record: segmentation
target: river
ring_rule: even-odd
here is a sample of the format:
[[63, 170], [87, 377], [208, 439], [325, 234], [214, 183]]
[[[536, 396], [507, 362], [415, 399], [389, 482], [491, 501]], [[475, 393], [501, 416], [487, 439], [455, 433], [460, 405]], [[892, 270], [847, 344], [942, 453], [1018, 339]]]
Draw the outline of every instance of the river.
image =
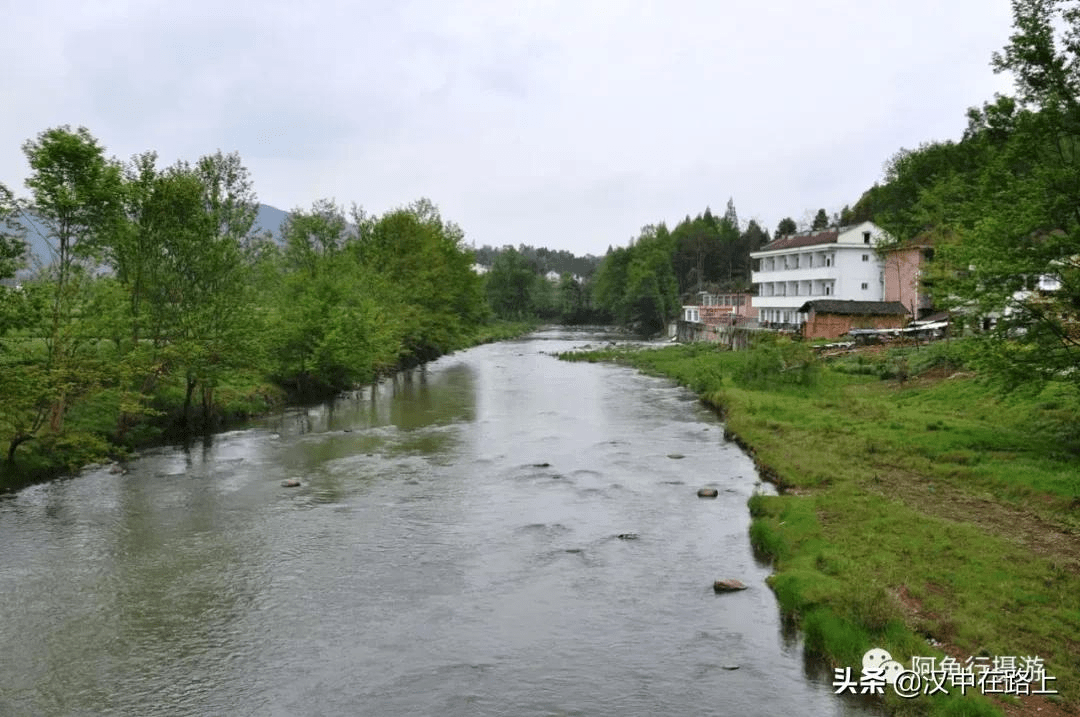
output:
[[[828, 676], [804, 659], [796, 637], [783, 629], [774, 597], [764, 582], [770, 567], [755, 559], [748, 540], [747, 498], [761, 487], [750, 459], [723, 438], [723, 425], [687, 391], [620, 366], [560, 362], [550, 354], [607, 337], [555, 330], [459, 352], [326, 405], [297, 409], [191, 445], [149, 449], [118, 474], [102, 467], [0, 497], [0, 715], [784, 715], [869, 715], [871, 706], [833, 696]], [[744, 592], [717, 595], [711, 587], [716, 578], [736, 578], [750, 585]], [[719, 498], [699, 499], [696, 490], [716, 486]]]

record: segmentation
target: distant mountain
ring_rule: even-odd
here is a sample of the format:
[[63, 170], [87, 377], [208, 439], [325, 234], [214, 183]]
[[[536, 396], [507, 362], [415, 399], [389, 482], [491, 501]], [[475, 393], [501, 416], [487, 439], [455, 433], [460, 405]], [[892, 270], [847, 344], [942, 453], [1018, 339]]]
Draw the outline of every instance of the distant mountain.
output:
[[[53, 259], [52, 253], [45, 238], [47, 231], [33, 216], [25, 215], [20, 223], [26, 230], [25, 238], [29, 246], [30, 260], [30, 265], [35, 267], [37, 264], [48, 265]], [[289, 213], [268, 205], [259, 204], [254, 230], [259, 233], [269, 231], [277, 241], [281, 241], [281, 226]]]
[[256, 230], [260, 232], [264, 230], [270, 231], [276, 240], [281, 241], [281, 236], [280, 227], [290, 213], [276, 208], [269, 205], [261, 204], [260, 203], [256, 220]]

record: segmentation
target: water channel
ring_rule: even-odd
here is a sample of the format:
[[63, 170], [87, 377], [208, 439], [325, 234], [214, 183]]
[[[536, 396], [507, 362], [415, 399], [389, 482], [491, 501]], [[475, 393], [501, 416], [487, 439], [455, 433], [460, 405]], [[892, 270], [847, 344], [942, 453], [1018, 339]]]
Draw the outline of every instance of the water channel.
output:
[[[751, 461], [723, 436], [722, 424], [689, 393], [665, 381], [612, 365], [560, 362], [550, 354], [607, 337], [556, 330], [456, 353], [330, 404], [291, 411], [189, 446], [149, 449], [121, 475], [102, 468], [0, 497], [0, 715], [869, 715], [871, 707], [833, 696], [828, 674], [819, 674], [781, 624], [774, 597], [764, 582], [770, 568], [754, 558], [748, 540], [747, 498], [760, 486]], [[715, 578], [738, 578], [751, 588], [719, 596], [711, 588]], [[696, 489], [715, 485], [719, 499], [698, 499]], [[299, 488], [281, 487], [289, 477], [302, 480]]]

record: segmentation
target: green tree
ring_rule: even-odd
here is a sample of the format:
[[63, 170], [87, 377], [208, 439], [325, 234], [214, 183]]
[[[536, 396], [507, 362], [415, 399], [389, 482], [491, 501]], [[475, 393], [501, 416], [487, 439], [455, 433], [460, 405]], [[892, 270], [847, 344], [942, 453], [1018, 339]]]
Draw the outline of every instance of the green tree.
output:
[[339, 253], [352, 238], [344, 211], [331, 200], [323, 199], [315, 202], [309, 212], [296, 208], [289, 214], [281, 228], [286, 263], [289, 268], [304, 271], [308, 276], [315, 277], [323, 260]]
[[421, 199], [402, 209], [389, 212], [376, 219], [354, 208], [354, 223], [358, 228], [353, 250], [361, 263], [373, 269], [397, 287], [406, 305], [404, 316], [407, 330], [404, 349], [407, 354], [420, 360], [428, 360], [459, 346], [485, 316], [485, 307], [480, 279], [472, 270], [472, 253], [464, 247], [464, 232], [455, 223], [444, 221], [435, 205], [426, 199]]
[[841, 210], [838, 217], [838, 224], [841, 226], [849, 226], [856, 223], [855, 214], [849, 205], [845, 204]]
[[506, 247], [495, 260], [489, 272], [485, 275], [487, 299], [496, 315], [508, 319], [519, 319], [529, 316], [533, 310], [533, 295], [538, 279], [537, 275], [524, 256], [512, 247]]
[[32, 172], [25, 182], [31, 193], [28, 208], [43, 228], [44, 238], [53, 253], [52, 261], [45, 269], [44, 283], [39, 288], [48, 292], [47, 316], [40, 332], [46, 346], [42, 363], [33, 369], [34, 379], [21, 382], [17, 388], [29, 390], [11, 403], [20, 407], [8, 421], [13, 430], [8, 455], [11, 461], [18, 445], [34, 438], [46, 424], [53, 434], [60, 433], [70, 404], [93, 386], [100, 377], [100, 367], [86, 350], [94, 327], [83, 310], [104, 243], [122, 220], [122, 185], [120, 164], [105, 157], [103, 148], [87, 129], [64, 126], [46, 130], [22, 146]]
[[346, 251], [356, 238], [345, 217], [344, 210], [329, 200], [318, 200], [310, 210], [294, 209], [281, 229], [285, 247], [277, 263], [278, 272], [268, 276], [275, 286], [269, 297], [277, 307], [269, 332], [272, 344], [269, 352], [274, 358], [274, 374], [280, 383], [289, 385], [300, 396], [329, 394], [373, 379], [378, 371], [394, 366], [401, 356], [403, 328], [399, 318], [407, 307], [401, 297], [394, 297], [391, 287], [375, 271], [359, 262], [355, 252]]
[[671, 235], [663, 225], [644, 227], [633, 248], [633, 255], [627, 270], [624, 304], [626, 308], [629, 325], [644, 333], [655, 333], [663, 330], [669, 320], [677, 314], [679, 308], [678, 285], [671, 262], [674, 247]]
[[26, 247], [25, 230], [16, 218], [20, 211], [13, 195], [7, 187], [0, 183], [0, 339], [8, 330], [27, 323], [27, 308], [24, 303], [25, 293], [1, 282], [12, 279], [25, 264]]
[[987, 367], [1010, 386], [1039, 379], [1066, 378], [1080, 384], [1080, 151], [1080, 111], [1077, 94], [1080, 83], [1080, 4], [1074, 1], [1013, 0], [1014, 33], [1004, 51], [994, 56], [995, 69], [1015, 73], [1019, 97], [999, 97], [968, 113], [969, 124], [961, 143], [933, 143], [895, 156], [873, 202], [883, 227], [901, 241], [922, 235], [935, 241], [934, 282], [935, 302], [978, 326], [987, 317], [994, 323], [980, 354]]
[[620, 324], [626, 324], [629, 320], [626, 304], [626, 293], [627, 273], [632, 256], [630, 248], [620, 247], [608, 250], [598, 269], [593, 285], [593, 298], [604, 317]]
[[784, 217], [778, 224], [775, 234], [776, 238], [778, 238], [796, 233], [797, 229], [796, 222], [790, 217]]
[[557, 290], [558, 310], [560, 320], [567, 324], [576, 324], [585, 322], [588, 316], [587, 295], [583, 285], [579, 282], [568, 272], [561, 275]]
[[828, 228], [829, 224], [829, 218], [827, 213], [824, 208], [820, 208], [817, 212], [812, 222], [811, 229], [814, 231], [819, 231]]

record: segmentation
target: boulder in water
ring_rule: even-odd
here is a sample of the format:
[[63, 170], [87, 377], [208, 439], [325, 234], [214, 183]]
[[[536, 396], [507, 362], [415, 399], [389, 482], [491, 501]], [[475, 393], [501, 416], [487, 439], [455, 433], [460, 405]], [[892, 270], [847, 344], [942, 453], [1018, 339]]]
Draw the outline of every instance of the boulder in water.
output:
[[718, 495], [718, 491], [716, 488], [708, 487], [703, 487], [697, 491], [697, 496], [704, 498], [716, 498]]
[[739, 580], [731, 579], [727, 579], [723, 580], [716, 580], [713, 585], [714, 591], [718, 593], [733, 592], [747, 589], [747, 586]]

